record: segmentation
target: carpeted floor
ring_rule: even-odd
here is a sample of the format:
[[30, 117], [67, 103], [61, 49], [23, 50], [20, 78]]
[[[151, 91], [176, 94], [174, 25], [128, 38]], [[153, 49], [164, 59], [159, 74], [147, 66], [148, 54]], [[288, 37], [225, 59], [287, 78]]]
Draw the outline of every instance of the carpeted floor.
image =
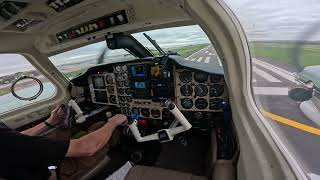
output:
[[162, 150], [155, 165], [158, 167], [175, 170], [179, 171], [186, 172], [198, 175], [205, 175], [205, 160], [208, 149], [209, 143], [209, 135], [206, 133], [188, 133], [185, 137], [187, 143], [181, 143], [181, 138], [178, 137], [175, 141], [170, 142], [162, 144]]

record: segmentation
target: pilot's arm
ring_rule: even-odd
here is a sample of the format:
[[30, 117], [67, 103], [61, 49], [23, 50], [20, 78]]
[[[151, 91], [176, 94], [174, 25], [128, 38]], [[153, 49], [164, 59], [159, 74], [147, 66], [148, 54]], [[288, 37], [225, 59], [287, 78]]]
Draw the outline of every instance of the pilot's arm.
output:
[[0, 177], [11, 177], [8, 179], [36, 179], [40, 176], [44, 177], [43, 180], [50, 175], [47, 168], [49, 166], [58, 166], [66, 156], [69, 157], [91, 156], [105, 146], [110, 138], [114, 130], [117, 126], [126, 122], [127, 120], [126, 116], [122, 115], [115, 115], [101, 128], [93, 132], [78, 139], [70, 140], [61, 140], [37, 136], [31, 136], [20, 133], [10, 129], [4, 126], [0, 126], [0, 153], [1, 157], [0, 168]]
[[23, 131], [21, 133], [25, 135], [34, 136], [39, 135], [44, 132], [48, 130], [50, 128], [55, 126], [61, 122], [62, 117], [66, 114], [60, 104], [59, 106], [55, 106], [57, 107], [51, 112], [51, 115], [48, 119], [41, 123], [33, 127]]
[[[93, 132], [78, 139], [71, 140], [68, 149], [66, 156], [68, 157], [91, 156], [104, 147], [109, 140], [114, 130], [117, 126], [121, 124], [126, 123], [127, 117], [121, 114], [117, 114], [110, 119], [104, 126], [97, 130]], [[51, 115], [45, 122], [41, 123], [34, 127], [21, 132], [21, 133], [25, 135], [32, 136], [38, 135], [48, 130], [49, 126], [54, 126], [58, 124], [64, 115], [64, 112], [61, 106], [57, 106], [51, 113]]]
[[[69, 157], [74, 157], [91, 156], [101, 149], [106, 145], [110, 138], [115, 128], [119, 125], [127, 122], [127, 117], [121, 114], [117, 114], [110, 119], [104, 126], [97, 130], [78, 139], [71, 140], [68, 149], [66, 156]], [[32, 128], [26, 130], [21, 132], [21, 133], [25, 135], [32, 136], [38, 135], [47, 130], [52, 126], [59, 124], [62, 118], [65, 114], [61, 106], [57, 106], [51, 113], [51, 116], [45, 121]]]
[[107, 123], [99, 129], [78, 139], [71, 140], [70, 143], [67, 154], [65, 155], [68, 157], [75, 157], [90, 156], [94, 155], [94, 154], [105, 146], [109, 140], [113, 132], [117, 126], [123, 124], [127, 122], [127, 117], [121, 114], [118, 114], [109, 119], [108, 123]]

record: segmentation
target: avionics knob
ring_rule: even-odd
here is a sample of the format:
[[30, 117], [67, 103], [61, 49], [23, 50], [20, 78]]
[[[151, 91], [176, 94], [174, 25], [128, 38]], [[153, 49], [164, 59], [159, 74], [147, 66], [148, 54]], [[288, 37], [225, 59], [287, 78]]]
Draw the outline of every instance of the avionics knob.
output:
[[106, 118], [111, 118], [112, 117], [112, 113], [109, 111], [107, 112], [106, 113]]

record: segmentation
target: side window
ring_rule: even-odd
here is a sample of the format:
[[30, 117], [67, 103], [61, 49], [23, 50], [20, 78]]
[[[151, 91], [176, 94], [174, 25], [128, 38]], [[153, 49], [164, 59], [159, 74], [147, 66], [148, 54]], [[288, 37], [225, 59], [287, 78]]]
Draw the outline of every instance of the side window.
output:
[[[56, 91], [56, 87], [34, 67], [30, 64], [28, 60], [23, 56], [18, 54], [0, 54], [0, 104], [1, 102], [0, 110], [0, 114], [9, 111], [17, 109], [31, 104], [37, 102], [50, 98], [54, 96]], [[32, 77], [38, 79], [42, 82], [43, 86], [43, 90], [42, 94], [33, 100], [21, 100], [13, 96], [13, 95], [10, 91], [11, 86], [16, 80], [23, 76], [27, 76]], [[31, 79], [20, 80], [15, 86], [14, 90], [17, 95], [23, 97], [29, 97], [34, 95], [38, 93], [40, 87], [38, 83]]]
[[319, 139], [320, 131], [320, 38], [319, 17], [320, 19], [319, 7], [319, 1], [309, 1], [289, 0], [277, 1], [249, 0], [245, 2], [229, 0], [225, 0], [238, 17], [247, 36], [250, 48], [252, 59], [251, 63], [252, 71], [252, 81], [251, 81], [253, 96], [258, 108], [278, 136], [289, 151], [292, 152], [299, 164], [309, 175], [312, 174], [319, 176], [320, 172], [319, 159], [319, 153], [320, 143]]

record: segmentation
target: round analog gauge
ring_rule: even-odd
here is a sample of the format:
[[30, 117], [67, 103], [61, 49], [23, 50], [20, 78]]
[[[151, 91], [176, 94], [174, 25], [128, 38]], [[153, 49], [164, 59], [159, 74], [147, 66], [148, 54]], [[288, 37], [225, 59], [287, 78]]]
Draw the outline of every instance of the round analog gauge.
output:
[[126, 108], [126, 112], [128, 116], [131, 116], [132, 112], [131, 114], [130, 108]]
[[184, 83], [189, 83], [192, 79], [192, 73], [189, 71], [184, 71], [180, 73], [179, 76], [180, 81]]
[[162, 115], [163, 119], [167, 120], [167, 122], [171, 120], [175, 119], [175, 118], [171, 112], [166, 108], [164, 108], [162, 112]]
[[132, 102], [132, 98], [129, 96], [127, 96], [126, 99], [127, 102]]
[[123, 87], [124, 86], [124, 82], [122, 81], [118, 81], [117, 84], [118, 87]]
[[113, 76], [109, 75], [107, 75], [106, 78], [107, 83], [109, 84], [113, 84], [114, 83], [114, 79]]
[[211, 83], [214, 83], [221, 82], [222, 76], [218, 75], [211, 75], [210, 78]]
[[127, 71], [127, 66], [125, 65], [124, 64], [121, 68], [121, 69], [123, 72]]
[[183, 96], [191, 96], [193, 92], [193, 89], [191, 85], [186, 84], [182, 86], [181, 85], [180, 91]]
[[115, 72], [120, 72], [121, 71], [121, 67], [120, 66], [116, 66], [115, 68]]
[[130, 85], [130, 82], [129, 81], [125, 81], [124, 85], [127, 87], [131, 86]]
[[123, 73], [122, 75], [123, 79], [124, 80], [128, 79], [128, 77], [127, 73]]
[[123, 108], [121, 108], [121, 114], [126, 114], [126, 110], [123, 106]]
[[209, 95], [212, 97], [218, 97], [220, 96], [224, 93], [224, 89], [223, 85], [219, 84], [212, 84], [214, 85], [210, 85]]
[[195, 114], [194, 112], [194, 117], [198, 120], [202, 120], [204, 118], [204, 114], [201, 112], [196, 112]]
[[188, 98], [184, 98], [182, 99], [181, 100], [181, 106], [185, 109], [189, 109], [193, 107], [193, 103], [192, 99]]
[[123, 79], [122, 75], [118, 74], [117, 73], [116, 80], [118, 81], [122, 81]]
[[118, 89], [118, 93], [121, 95], [125, 94], [123, 93], [125, 92], [123, 88], [119, 88], [121, 89]]
[[132, 114], [140, 114], [140, 110], [137, 108], [132, 108], [132, 111], [131, 109]]
[[115, 90], [113, 86], [107, 86], [107, 90], [109, 94], [114, 94], [115, 92]]
[[208, 77], [208, 75], [206, 73], [202, 72], [197, 72], [194, 74], [194, 78], [196, 82], [202, 83], [206, 81], [207, 81]]
[[152, 109], [151, 111], [151, 115], [155, 118], [159, 118], [161, 115], [161, 114], [160, 110], [156, 109]]
[[120, 98], [119, 96], [120, 102], [125, 102], [126, 100], [124, 96], [120, 96]]
[[115, 95], [111, 95], [109, 98], [110, 103], [115, 104], [117, 104], [116, 96]]
[[195, 107], [198, 109], [202, 109], [200, 110], [207, 108], [208, 104], [207, 100], [203, 98], [199, 98], [200, 99], [196, 99], [195, 103]]
[[206, 96], [208, 92], [208, 89], [206, 85], [202, 84], [198, 84], [197, 86], [196, 84], [195, 91], [195, 95], [201, 97]]
[[212, 110], [218, 110], [222, 108], [222, 99], [218, 98], [212, 98], [214, 99], [210, 99], [209, 105], [209, 109]]
[[148, 108], [142, 108], [141, 111], [141, 115], [145, 117], [149, 117], [150, 116], [150, 112]]
[[129, 95], [131, 94], [131, 92], [130, 88], [126, 88], [125, 91], [126, 94]]

